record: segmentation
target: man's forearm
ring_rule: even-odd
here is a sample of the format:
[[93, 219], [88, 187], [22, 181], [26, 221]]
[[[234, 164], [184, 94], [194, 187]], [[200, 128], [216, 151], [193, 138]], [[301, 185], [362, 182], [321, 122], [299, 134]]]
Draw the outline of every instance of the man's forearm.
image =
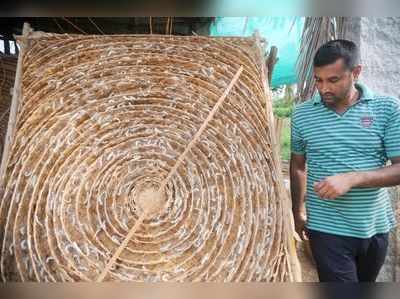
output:
[[352, 185], [354, 187], [371, 187], [369, 188], [378, 187], [388, 187], [393, 186], [400, 185], [400, 162], [392, 165], [384, 167], [380, 169], [372, 171], [358, 172], [353, 172], [349, 174], [353, 182]]
[[306, 190], [306, 172], [301, 170], [292, 170], [291, 168], [290, 175], [291, 194], [292, 202], [292, 209], [294, 213], [305, 212], [304, 209], [305, 198]]

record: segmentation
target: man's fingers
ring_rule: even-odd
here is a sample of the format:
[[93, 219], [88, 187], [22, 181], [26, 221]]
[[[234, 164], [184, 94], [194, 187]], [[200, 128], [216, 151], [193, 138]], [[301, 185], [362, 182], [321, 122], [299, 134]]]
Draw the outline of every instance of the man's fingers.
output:
[[321, 196], [321, 199], [331, 199], [331, 196], [335, 193], [334, 191], [330, 189], [326, 189], [326, 191], [325, 189], [323, 193], [322, 191], [320, 198]]
[[338, 197], [338, 195], [336, 191], [331, 191], [329, 192], [325, 195], [327, 199], [334, 199]]
[[324, 185], [317, 193], [318, 195], [321, 199], [326, 198], [326, 195], [331, 192], [330, 187], [326, 185]]
[[304, 241], [308, 241], [309, 240], [308, 235], [307, 229], [305, 227], [302, 232], [303, 237], [302, 235], [303, 242]]
[[327, 182], [324, 178], [324, 180], [314, 183], [314, 191], [317, 193], [321, 191], [322, 189], [327, 187]]
[[297, 232], [298, 231], [294, 231], [294, 237], [295, 241], [300, 242], [302, 239]]
[[305, 236], [303, 230], [300, 235], [301, 240], [304, 241], [305, 241]]
[[334, 187], [327, 185], [325, 185], [318, 193], [317, 191], [318, 196], [322, 199], [334, 199], [341, 195], [338, 192]]
[[323, 187], [324, 183], [324, 181], [318, 181], [320, 182], [315, 182], [314, 185], [314, 191], [317, 192]]
[[297, 228], [296, 231], [297, 234], [302, 241], [308, 241], [308, 237], [306, 228], [304, 227], [300, 228]]

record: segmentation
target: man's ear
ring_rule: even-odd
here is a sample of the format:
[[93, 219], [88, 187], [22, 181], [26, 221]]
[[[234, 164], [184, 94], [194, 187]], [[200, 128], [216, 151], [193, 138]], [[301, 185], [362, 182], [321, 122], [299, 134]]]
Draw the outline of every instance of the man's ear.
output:
[[362, 68], [362, 66], [360, 65], [358, 65], [354, 67], [352, 71], [352, 74], [355, 81], [357, 81], [361, 72]]

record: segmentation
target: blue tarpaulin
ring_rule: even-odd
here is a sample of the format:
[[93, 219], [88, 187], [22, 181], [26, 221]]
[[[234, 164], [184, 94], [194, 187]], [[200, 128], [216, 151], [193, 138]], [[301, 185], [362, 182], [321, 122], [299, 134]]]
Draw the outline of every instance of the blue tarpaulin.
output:
[[267, 50], [272, 46], [278, 47], [278, 61], [274, 68], [272, 80], [272, 86], [275, 87], [287, 84], [292, 84], [296, 83], [296, 73], [295, 68], [296, 62], [300, 49], [301, 36], [304, 24], [304, 18], [298, 17], [218, 17], [211, 26], [210, 31], [210, 36], [251, 36], [256, 30], [267, 40], [268, 44]]

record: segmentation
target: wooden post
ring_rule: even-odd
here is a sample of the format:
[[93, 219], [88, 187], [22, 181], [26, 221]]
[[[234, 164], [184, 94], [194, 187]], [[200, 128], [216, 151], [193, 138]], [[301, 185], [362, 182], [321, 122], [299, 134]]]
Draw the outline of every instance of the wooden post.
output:
[[22, 68], [23, 58], [27, 48], [28, 44], [28, 37], [32, 30], [32, 29], [28, 23], [24, 23], [23, 28], [23, 33], [20, 39], [20, 51], [18, 57], [14, 86], [12, 96], [11, 106], [10, 111], [7, 132], [4, 144], [2, 159], [0, 169], [0, 187], [2, 187], [4, 182], [4, 177], [7, 166], [9, 155], [10, 150], [14, 137], [16, 126], [16, 120], [21, 100], [22, 93], [21, 92]]
[[4, 38], [3, 40], [4, 50], [4, 54], [6, 55], [10, 55], [10, 40], [8, 38]]
[[266, 61], [266, 65], [268, 70], [268, 81], [270, 86], [271, 86], [272, 78], [273, 71], [276, 63], [277, 63], [278, 59], [277, 57], [278, 49], [276, 46], [272, 46], [270, 50], [269, 54]]
[[149, 20], [149, 28], [150, 34], [153, 34], [152, 25], [152, 18], [150, 15]]

